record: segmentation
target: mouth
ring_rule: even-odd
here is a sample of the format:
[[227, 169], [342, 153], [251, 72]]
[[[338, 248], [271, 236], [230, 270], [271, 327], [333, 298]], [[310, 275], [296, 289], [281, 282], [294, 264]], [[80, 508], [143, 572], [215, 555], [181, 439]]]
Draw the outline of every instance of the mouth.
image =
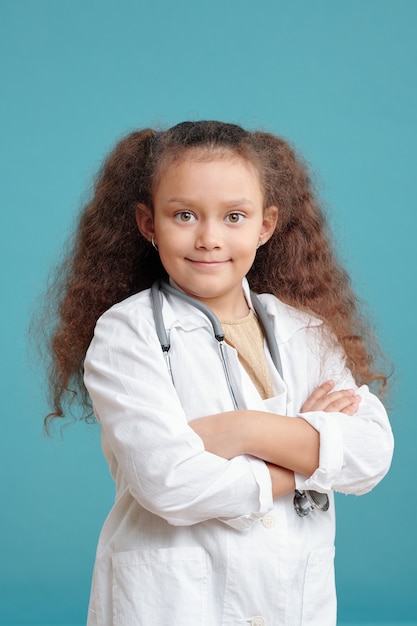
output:
[[230, 260], [219, 261], [215, 260], [193, 259], [187, 258], [186, 260], [195, 265], [203, 267], [213, 267], [213, 268], [222, 266], [228, 263]]

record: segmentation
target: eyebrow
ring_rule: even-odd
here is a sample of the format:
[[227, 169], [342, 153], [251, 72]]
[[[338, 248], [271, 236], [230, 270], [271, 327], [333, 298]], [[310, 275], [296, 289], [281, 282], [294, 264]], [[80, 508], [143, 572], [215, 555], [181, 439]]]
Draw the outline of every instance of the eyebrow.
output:
[[[244, 205], [248, 205], [253, 206], [253, 202], [247, 198], [243, 197], [242, 198], [238, 198], [224, 203], [226, 207], [231, 208]], [[177, 203], [182, 204], [186, 206], [194, 206], [194, 202], [190, 199], [173, 196], [166, 201], [169, 203]]]

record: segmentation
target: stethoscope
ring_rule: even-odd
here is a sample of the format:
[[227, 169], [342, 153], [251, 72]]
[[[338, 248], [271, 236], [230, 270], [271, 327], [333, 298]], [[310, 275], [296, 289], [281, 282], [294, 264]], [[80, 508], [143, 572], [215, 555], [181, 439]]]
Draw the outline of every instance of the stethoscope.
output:
[[[164, 281], [156, 281], [151, 288], [151, 299], [156, 331], [171, 379], [175, 386], [169, 355], [171, 343], [165, 328], [162, 311], [162, 292], [167, 293], [189, 304], [199, 310], [208, 318], [212, 325], [215, 338], [218, 342], [220, 358], [223, 368], [226, 381], [235, 410], [240, 409], [233, 386], [225, 345], [225, 336], [220, 321], [209, 307], [170, 284]], [[250, 295], [254, 310], [261, 324], [271, 357], [275, 367], [283, 380], [283, 370], [278, 345], [275, 337], [274, 330], [265, 309], [256, 294], [250, 290]], [[311, 490], [305, 491], [295, 490], [294, 501], [293, 500], [295, 510], [300, 517], [308, 515], [312, 510], [327, 511], [329, 507], [329, 497], [325, 494]]]

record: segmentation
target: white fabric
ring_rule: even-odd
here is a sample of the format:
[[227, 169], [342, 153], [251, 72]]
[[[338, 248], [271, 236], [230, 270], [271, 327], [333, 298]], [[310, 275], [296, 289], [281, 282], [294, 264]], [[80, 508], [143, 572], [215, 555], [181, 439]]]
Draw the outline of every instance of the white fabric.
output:
[[[315, 511], [304, 519], [296, 516], [291, 495], [272, 501], [270, 476], [264, 462], [244, 455], [228, 461], [205, 451], [202, 441], [187, 424], [191, 419], [233, 409], [211, 324], [198, 310], [172, 296], [164, 297], [163, 315], [171, 340], [171, 358], [175, 387], [172, 383], [155, 331], [149, 291], [144, 291], [116, 305], [99, 319], [85, 362], [85, 379], [102, 432], [103, 449], [116, 484], [116, 501], [102, 529], [96, 556], [88, 619], [89, 626], [171, 626], [246, 626], [262, 622], [266, 626], [334, 626], [336, 622], [336, 603], [333, 566], [335, 523], [333, 491], [361, 494], [373, 488], [388, 471], [394, 442], [386, 413], [378, 399], [364, 386], [359, 391], [363, 400], [354, 418], [338, 413], [312, 412], [301, 415], [320, 432], [320, 466], [312, 477], [297, 476], [297, 486], [329, 492], [331, 509], [325, 513]], [[341, 388], [355, 386], [339, 351], [323, 333], [321, 323], [281, 303], [274, 296], [260, 295], [274, 326], [281, 354], [285, 383], [277, 373], [265, 348], [276, 396], [263, 402], [237, 357], [236, 351], [227, 345], [227, 352], [240, 406], [297, 416], [306, 397], [323, 381], [333, 378]]]

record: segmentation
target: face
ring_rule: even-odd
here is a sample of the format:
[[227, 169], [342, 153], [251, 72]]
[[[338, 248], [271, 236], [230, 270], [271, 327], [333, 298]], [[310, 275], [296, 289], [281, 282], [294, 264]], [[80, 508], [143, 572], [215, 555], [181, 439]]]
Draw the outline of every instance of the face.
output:
[[252, 166], [241, 158], [230, 156], [207, 161], [188, 159], [172, 165], [163, 173], [154, 195], [154, 215], [143, 205], [138, 207], [137, 218], [139, 229], [149, 241], [153, 235], [162, 263], [168, 274], [183, 291], [208, 305], [218, 316], [230, 318], [242, 317], [248, 313], [242, 289], [242, 279], [248, 272], [254, 260], [259, 242], [265, 243], [272, 234], [276, 224], [277, 212], [274, 206], [263, 212], [263, 195], [258, 175]]

